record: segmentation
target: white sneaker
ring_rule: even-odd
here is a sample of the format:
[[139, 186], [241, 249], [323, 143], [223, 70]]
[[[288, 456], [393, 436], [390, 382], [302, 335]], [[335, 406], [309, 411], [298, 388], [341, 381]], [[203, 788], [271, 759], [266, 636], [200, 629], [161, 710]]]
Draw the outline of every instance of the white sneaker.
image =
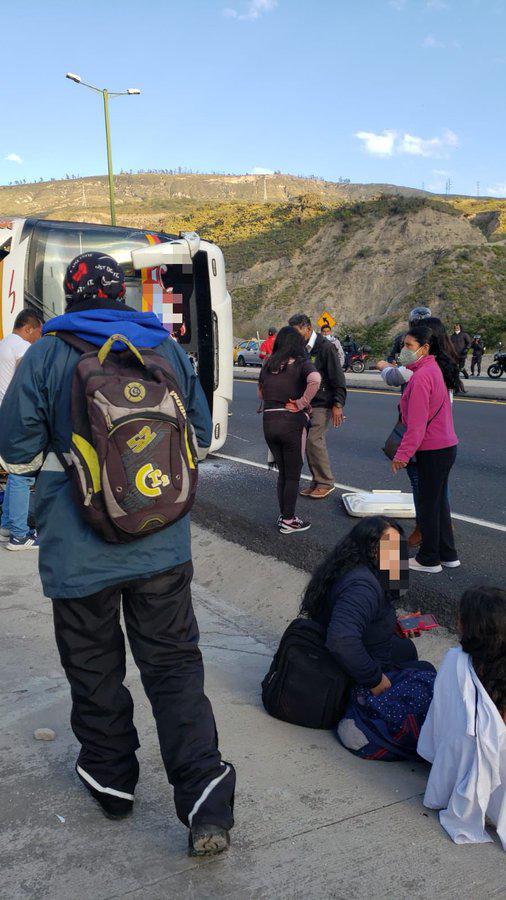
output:
[[460, 567], [461, 563], [460, 560], [456, 559], [458, 560], [448, 561], [443, 561], [442, 560], [441, 565], [446, 568], [455, 568]]
[[409, 561], [409, 569], [412, 571], [421, 572], [429, 574], [438, 574], [442, 572], [442, 565], [440, 564], [433, 566], [425, 566], [417, 562], [416, 558], [410, 558]]

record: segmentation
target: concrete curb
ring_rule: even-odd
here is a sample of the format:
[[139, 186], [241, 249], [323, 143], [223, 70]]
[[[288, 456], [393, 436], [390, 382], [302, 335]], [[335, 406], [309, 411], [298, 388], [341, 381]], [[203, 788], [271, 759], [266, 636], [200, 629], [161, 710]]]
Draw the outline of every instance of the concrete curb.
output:
[[[487, 381], [479, 382], [465, 381], [466, 394], [464, 399], [482, 399], [499, 402], [506, 402], [506, 380], [495, 382], [485, 376]], [[387, 385], [382, 380], [378, 371], [370, 371], [362, 374], [346, 373], [346, 380], [348, 388], [357, 388], [378, 391], [398, 393], [398, 389]], [[234, 379], [257, 381], [260, 371], [259, 367], [238, 367], [234, 366]]]

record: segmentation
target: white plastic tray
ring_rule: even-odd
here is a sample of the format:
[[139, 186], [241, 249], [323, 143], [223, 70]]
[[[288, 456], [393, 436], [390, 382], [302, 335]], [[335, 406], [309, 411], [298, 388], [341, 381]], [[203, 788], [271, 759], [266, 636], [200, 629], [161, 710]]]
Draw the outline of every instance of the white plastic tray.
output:
[[370, 492], [363, 491], [343, 494], [342, 499], [346, 510], [350, 516], [361, 517], [376, 515], [383, 515], [395, 518], [415, 518], [415, 510], [412, 494], [394, 490], [378, 490]]

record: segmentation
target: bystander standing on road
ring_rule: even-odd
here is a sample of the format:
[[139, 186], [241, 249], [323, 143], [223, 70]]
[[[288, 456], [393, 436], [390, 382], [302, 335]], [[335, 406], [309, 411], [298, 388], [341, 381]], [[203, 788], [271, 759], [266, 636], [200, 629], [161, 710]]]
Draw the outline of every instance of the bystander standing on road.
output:
[[263, 425], [265, 438], [278, 469], [278, 480], [277, 487], [280, 515], [278, 522], [279, 531], [284, 534], [307, 530], [310, 526], [309, 522], [301, 520], [295, 514], [301, 472], [303, 464], [307, 432], [310, 420], [309, 414], [310, 404], [321, 383], [321, 376], [307, 358], [304, 339], [295, 328], [288, 326], [281, 329], [276, 338], [273, 352], [261, 371], [259, 381], [259, 393], [263, 403]]
[[475, 376], [475, 367], [477, 370], [476, 375], [479, 377], [481, 373], [482, 358], [485, 351], [485, 346], [480, 334], [475, 334], [471, 343], [472, 356], [471, 363], [471, 375]]
[[309, 487], [301, 491], [301, 495], [317, 499], [324, 499], [335, 489], [334, 478], [330, 465], [326, 443], [326, 432], [331, 423], [334, 428], [341, 426], [344, 420], [343, 410], [346, 400], [346, 381], [336, 348], [321, 335], [317, 335], [312, 326], [310, 318], [305, 314], [296, 314], [290, 318], [289, 325], [297, 329], [306, 342], [306, 348], [311, 361], [321, 376], [320, 387], [312, 402], [311, 424], [306, 447], [307, 460], [313, 480]]
[[468, 333], [463, 331], [460, 323], [456, 323], [454, 326], [454, 332], [450, 338], [459, 361], [459, 368], [465, 378], [468, 379], [469, 375], [465, 367], [466, 365], [466, 360], [468, 351], [471, 345], [471, 339]]
[[339, 359], [342, 367], [344, 367], [345, 361], [345, 353], [340, 341], [336, 336], [332, 334], [332, 331], [329, 325], [324, 325], [321, 329], [321, 334], [335, 346], [338, 353]]
[[[453, 425], [452, 406], [448, 389], [448, 381], [452, 381], [455, 390], [459, 390], [459, 373], [457, 364], [444, 354], [433, 331], [424, 325], [417, 325], [408, 331], [398, 360], [413, 372], [401, 399], [401, 417], [406, 429], [392, 462], [393, 473], [406, 467], [415, 454], [418, 474], [418, 522], [421, 533], [421, 544], [416, 556], [409, 563], [411, 569], [431, 574], [441, 573], [443, 566], [452, 568], [460, 566], [454, 541], [448, 493], [448, 478], [456, 458], [458, 441]], [[447, 371], [446, 384], [442, 369]]]
[[[133, 719], [133, 701], [124, 683], [126, 661], [124, 636], [120, 621], [121, 606], [130, 645], [156, 720], [161, 751], [179, 819], [190, 829], [190, 852], [196, 856], [219, 852], [229, 845], [228, 831], [233, 826], [234, 767], [221, 759], [212, 709], [203, 688], [204, 676], [198, 630], [191, 599], [192, 565], [188, 514], [136, 541], [111, 543], [88, 524], [74, 502], [70, 481], [62, 462], [68, 467], [70, 446], [79, 447], [78, 472], [90, 481], [89, 505], [95, 494], [112, 494], [111, 483], [101, 475], [96, 448], [78, 434], [79, 444], [73, 444], [71, 406], [77, 403], [72, 379], [81, 354], [57, 334], [62, 331], [88, 346], [102, 348], [117, 333], [129, 341], [143, 366], [142, 348], [157, 352], [160, 367], [169, 364], [179, 389], [178, 398], [202, 448], [210, 445], [212, 426], [208, 405], [187, 355], [168, 335], [154, 313], [141, 313], [124, 306], [125, 275], [114, 259], [100, 253], [83, 253], [69, 265], [64, 283], [68, 312], [49, 321], [42, 340], [24, 357], [0, 408], [0, 454], [8, 468], [33, 473], [42, 467], [36, 486], [36, 516], [41, 544], [39, 567], [45, 596], [52, 597], [55, 632], [60, 658], [72, 691], [72, 727], [81, 747], [75, 769], [81, 782], [109, 818], [122, 818], [132, 811], [139, 770], [136, 751], [140, 745]], [[145, 427], [127, 442], [120, 464], [134, 473], [135, 488], [129, 488], [129, 505], [160, 494], [171, 480], [149, 461], [157, 435]], [[139, 382], [145, 371], [139, 367], [139, 381], [118, 385], [119, 401], [133, 416], [136, 402], [150, 389]], [[129, 458], [149, 447], [148, 456]], [[108, 418], [112, 400], [103, 399]]]
[[259, 356], [262, 361], [264, 361], [271, 356], [276, 338], [277, 328], [271, 327], [268, 331], [268, 337], [261, 343], [259, 352]]
[[[38, 540], [36, 534], [30, 531], [28, 523], [30, 490], [34, 483], [34, 478], [21, 474], [12, 474], [8, 476], [3, 502], [0, 533], [0, 541], [9, 551], [38, 550]], [[13, 378], [20, 361], [31, 345], [40, 339], [42, 331], [42, 317], [35, 311], [28, 308], [19, 313], [15, 321], [13, 332], [0, 341], [0, 405]]]

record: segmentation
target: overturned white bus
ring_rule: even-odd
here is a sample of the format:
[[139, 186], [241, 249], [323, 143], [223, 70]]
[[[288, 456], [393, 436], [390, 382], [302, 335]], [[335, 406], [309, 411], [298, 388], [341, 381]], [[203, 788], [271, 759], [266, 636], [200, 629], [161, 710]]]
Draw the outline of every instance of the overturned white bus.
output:
[[228, 405], [232, 398], [233, 375], [232, 324], [231, 300], [226, 285], [223, 254], [216, 245], [200, 239], [195, 233], [182, 233], [176, 236], [159, 232], [94, 224], [14, 217], [0, 222], [0, 339], [11, 331], [17, 314], [25, 307], [33, 306], [48, 319], [63, 312], [65, 303], [63, 280], [68, 263], [81, 252], [97, 251], [109, 254], [124, 268], [127, 284], [126, 303], [136, 309], [153, 311], [170, 334], [175, 337], [194, 362], [214, 419], [211, 452], [219, 449], [227, 439]]

